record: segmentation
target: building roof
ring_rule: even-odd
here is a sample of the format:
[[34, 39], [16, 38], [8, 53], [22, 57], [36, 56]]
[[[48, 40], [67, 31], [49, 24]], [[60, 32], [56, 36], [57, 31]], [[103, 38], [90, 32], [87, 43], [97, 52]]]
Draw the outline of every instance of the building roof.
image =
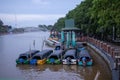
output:
[[72, 31], [81, 30], [79, 28], [73, 27], [75, 26], [74, 23], [74, 19], [67, 19], [69, 20], [65, 20], [65, 28], [62, 28], [63, 31]]
[[62, 28], [63, 31], [76, 31], [81, 29], [75, 27], [71, 27], [69, 28]]

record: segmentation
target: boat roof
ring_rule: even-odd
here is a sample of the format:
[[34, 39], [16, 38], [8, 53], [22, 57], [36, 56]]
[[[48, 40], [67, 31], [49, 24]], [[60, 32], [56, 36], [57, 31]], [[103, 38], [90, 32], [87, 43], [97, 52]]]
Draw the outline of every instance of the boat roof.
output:
[[82, 43], [79, 42], [75, 45], [78, 47], [82, 47], [80, 48], [84, 47]]
[[62, 48], [60, 44], [56, 44], [54, 51], [55, 50], [61, 50]]
[[61, 43], [56, 43], [55, 46], [61, 46]]
[[53, 51], [54, 50], [46, 49], [44, 50], [43, 50], [40, 52], [34, 55], [33, 57], [38, 56], [42, 56], [47, 53], [50, 52], [52, 53]]
[[38, 50], [30, 50], [24, 53], [20, 54], [20, 56], [28, 55], [38, 53], [36, 52], [41, 52]]
[[70, 49], [72, 50], [67, 50], [64, 56], [64, 58], [67, 56], [73, 56], [75, 59], [76, 54], [76, 50], [74, 49]]
[[79, 54], [79, 58], [84, 57], [91, 57], [88, 51], [89, 50], [84, 49], [86, 50], [81, 50], [81, 52]]
[[62, 54], [63, 50], [54, 50], [54, 52], [48, 57], [54, 56], [58, 56]]

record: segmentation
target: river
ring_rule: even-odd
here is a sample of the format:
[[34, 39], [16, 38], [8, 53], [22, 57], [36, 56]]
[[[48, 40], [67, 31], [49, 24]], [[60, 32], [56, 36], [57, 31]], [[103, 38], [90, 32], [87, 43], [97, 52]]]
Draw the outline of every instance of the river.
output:
[[[16, 34], [12, 34], [8, 35], [0, 36], [0, 80], [112, 80], [111, 73], [108, 67], [108, 66], [103, 59], [99, 56], [98, 56], [96, 52], [88, 47], [88, 49], [93, 58], [94, 62], [93, 66], [91, 67], [82, 67], [75, 65], [69, 65], [71, 66], [63, 65], [47, 65], [49, 64], [35, 66], [31, 65], [16, 65], [16, 63], [15, 61], [18, 57], [20, 53], [23, 53], [27, 51], [31, 48], [32, 49], [36, 49], [41, 50], [46, 48], [50, 48], [51, 47], [43, 46], [43, 40], [48, 38], [49, 36], [49, 32], [32, 32], [30, 33]], [[35, 41], [35, 46], [33, 46], [33, 42]]]

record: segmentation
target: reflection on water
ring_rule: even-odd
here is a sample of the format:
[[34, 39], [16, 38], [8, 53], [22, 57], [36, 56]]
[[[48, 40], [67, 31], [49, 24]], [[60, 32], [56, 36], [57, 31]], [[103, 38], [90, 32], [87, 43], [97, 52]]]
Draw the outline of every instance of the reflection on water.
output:
[[[89, 52], [91, 53], [94, 60], [94, 65], [91, 67], [82, 67], [75, 65], [69, 65], [71, 66], [63, 65], [47, 65], [49, 64], [41, 65], [16, 65], [15, 61], [17, 57], [18, 59], [19, 54], [24, 52], [28, 50], [29, 49], [29, 45], [31, 45], [31, 48], [34, 49], [34, 47], [32, 46], [34, 39], [35, 41], [35, 49], [37, 49], [41, 50], [42, 40], [42, 39], [47, 38], [49, 33], [47, 32], [39, 32], [35, 33], [27, 33], [23, 34], [11, 35], [1, 36], [0, 39], [0, 80], [35, 80], [111, 80], [111, 74], [109, 69], [108, 68], [108, 67], [101, 57], [98, 56], [97, 53], [92, 50], [88, 47]], [[48, 48], [45, 45], [43, 49]]]
[[81, 76], [77, 73], [77, 66], [75, 65], [68, 66], [66, 65], [50, 65], [46, 64], [44, 65], [33, 66], [25, 65], [19, 65], [15, 66], [20, 70], [21, 70], [22, 74], [24, 74], [24, 78], [27, 80], [32, 80], [32, 78], [35, 80], [49, 80], [47, 79], [52, 80], [83, 80]]

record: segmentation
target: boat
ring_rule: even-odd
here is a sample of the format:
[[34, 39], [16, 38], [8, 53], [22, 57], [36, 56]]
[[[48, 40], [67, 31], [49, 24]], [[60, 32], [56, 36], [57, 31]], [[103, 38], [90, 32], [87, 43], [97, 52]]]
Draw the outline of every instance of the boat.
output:
[[83, 44], [84, 43], [78, 42], [77, 41], [76, 48], [77, 46], [77, 51], [78, 53], [82, 50], [86, 49]]
[[64, 59], [62, 61], [63, 64], [69, 64], [67, 65], [73, 64], [77, 64], [77, 53], [76, 49], [70, 49], [65, 52]]
[[58, 37], [55, 37], [51, 38], [50, 36], [49, 40], [53, 40], [58, 41], [59, 40]]
[[61, 47], [60, 44], [56, 44], [56, 46], [52, 54], [48, 57], [47, 62], [49, 64], [60, 64], [63, 56], [64, 54], [64, 52]]
[[47, 39], [46, 41], [45, 39], [45, 43], [49, 46], [51, 47], [55, 47], [55, 45], [61, 43], [55, 40], [51, 40]]
[[85, 50], [81, 50], [79, 54], [77, 55], [79, 55], [78, 58], [78, 65], [83, 66], [91, 66], [93, 63], [93, 61], [87, 49], [83, 49]]
[[63, 54], [63, 50], [57, 50], [53, 52], [48, 58], [46, 62], [49, 64], [61, 64], [61, 62], [64, 52]]
[[39, 52], [41, 51], [38, 50], [32, 50], [28, 51], [19, 55], [18, 59], [16, 59], [16, 63], [19, 64], [29, 64], [29, 61], [32, 57], [33, 56]]
[[44, 50], [34, 55], [30, 61], [31, 66], [32, 65], [36, 65], [37, 63], [37, 65], [44, 64], [45, 63], [47, 58], [53, 51], [54, 50], [45, 49], [47, 50]]

